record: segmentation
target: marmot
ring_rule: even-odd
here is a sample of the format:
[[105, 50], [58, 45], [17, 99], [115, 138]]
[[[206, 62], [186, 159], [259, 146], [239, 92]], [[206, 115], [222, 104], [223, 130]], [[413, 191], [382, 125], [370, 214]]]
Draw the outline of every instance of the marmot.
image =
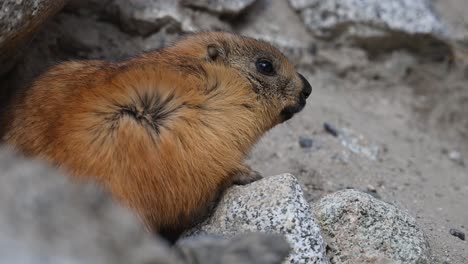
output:
[[176, 237], [184, 230], [192, 226], [225, 188], [233, 184], [246, 184], [262, 177], [243, 163], [250, 149], [266, 131], [302, 110], [313, 88], [278, 49], [265, 42], [225, 32], [206, 32], [190, 35], [169, 47], [146, 53], [126, 61], [115, 63], [100, 61], [71, 61], [55, 66], [36, 80], [30, 88], [13, 104], [5, 140], [24, 153], [44, 159], [68, 171], [74, 178], [96, 181], [127, 206], [135, 210], [150, 229], [168, 237]]

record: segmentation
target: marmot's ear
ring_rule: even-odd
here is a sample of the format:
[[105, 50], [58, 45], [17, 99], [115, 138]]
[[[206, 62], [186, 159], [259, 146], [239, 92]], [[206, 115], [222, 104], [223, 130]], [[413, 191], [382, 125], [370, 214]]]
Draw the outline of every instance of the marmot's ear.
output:
[[207, 47], [207, 59], [210, 61], [217, 61], [224, 60], [225, 58], [225, 54], [224, 50], [220, 45], [216, 44], [209, 44]]

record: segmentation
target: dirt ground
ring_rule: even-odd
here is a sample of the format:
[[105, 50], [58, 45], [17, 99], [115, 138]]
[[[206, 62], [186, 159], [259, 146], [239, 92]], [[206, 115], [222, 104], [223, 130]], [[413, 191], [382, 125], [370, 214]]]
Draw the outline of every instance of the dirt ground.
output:
[[[406, 210], [417, 219], [429, 239], [434, 255], [433, 263], [468, 263], [468, 242], [451, 235], [449, 230], [453, 228], [468, 234], [468, 57], [466, 51], [468, 47], [463, 39], [457, 39], [457, 60], [453, 66], [446, 63], [426, 63], [423, 58], [416, 58], [400, 50], [370, 61], [362, 50], [346, 47], [337, 49], [327, 46], [319, 47], [313, 66], [303, 70], [313, 86], [313, 92], [304, 111], [287, 123], [272, 130], [255, 148], [249, 161], [253, 167], [265, 175], [272, 175], [289, 172], [299, 177], [311, 202], [327, 194], [345, 188], [354, 188], [371, 193]], [[464, 0], [438, 1], [436, 5], [445, 20], [461, 35], [468, 36], [468, 3]], [[341, 143], [341, 139], [324, 130], [324, 122], [360, 141], [360, 149], [352, 149], [361, 153], [355, 153]]]

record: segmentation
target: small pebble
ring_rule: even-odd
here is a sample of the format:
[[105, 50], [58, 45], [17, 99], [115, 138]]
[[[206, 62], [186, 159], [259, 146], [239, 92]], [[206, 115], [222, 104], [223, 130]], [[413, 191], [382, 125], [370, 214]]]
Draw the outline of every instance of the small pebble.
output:
[[463, 158], [460, 152], [456, 151], [452, 151], [448, 154], [450, 159], [451, 160], [456, 163], [460, 165], [463, 165], [464, 163]]
[[367, 191], [376, 193], [377, 191], [377, 190], [374, 186], [369, 184], [367, 187]]
[[301, 137], [303, 136], [299, 137], [299, 144], [301, 148], [311, 148], [313, 145], [313, 139], [312, 139], [308, 137]]
[[368, 194], [369, 194], [375, 198], [380, 199], [381, 199], [381, 197], [378, 193], [376, 188], [374, 186], [370, 185], [368, 185], [366, 189], [366, 190], [363, 191]]
[[465, 241], [465, 233], [459, 230], [455, 229], [450, 229], [450, 231], [449, 231], [451, 235], [457, 237], [462, 240]]
[[335, 137], [338, 137], [339, 134], [337, 129], [333, 126], [325, 122], [324, 125], [324, 127], [325, 131]]
[[318, 51], [318, 48], [316, 43], [312, 43], [309, 47], [308, 50], [311, 55], [317, 55]]

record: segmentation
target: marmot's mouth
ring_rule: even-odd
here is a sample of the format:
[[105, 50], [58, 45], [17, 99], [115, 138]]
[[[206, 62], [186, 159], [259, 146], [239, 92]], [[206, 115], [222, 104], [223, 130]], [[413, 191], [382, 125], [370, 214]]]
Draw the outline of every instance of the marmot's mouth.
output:
[[306, 100], [310, 95], [312, 91], [312, 88], [310, 84], [305, 78], [303, 75], [298, 73], [299, 76], [303, 84], [303, 88], [299, 96], [299, 101], [296, 105], [292, 106], [288, 106], [283, 109], [280, 114], [283, 118], [283, 122], [288, 120], [292, 118], [295, 114], [299, 112], [304, 108], [306, 104]]
[[282, 118], [283, 122], [288, 120], [292, 118], [295, 114], [301, 111], [302, 111], [306, 104], [306, 101], [305, 96], [301, 95], [299, 98], [299, 101], [297, 105], [292, 106], [288, 106], [283, 109], [280, 114]]

